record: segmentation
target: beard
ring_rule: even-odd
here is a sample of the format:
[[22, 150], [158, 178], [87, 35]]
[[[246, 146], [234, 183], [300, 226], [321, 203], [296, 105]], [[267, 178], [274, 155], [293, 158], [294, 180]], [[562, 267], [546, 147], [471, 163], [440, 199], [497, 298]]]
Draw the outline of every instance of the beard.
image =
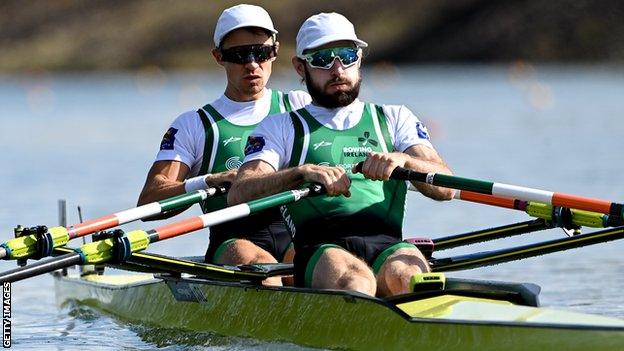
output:
[[[347, 106], [353, 102], [359, 95], [362, 78], [361, 73], [360, 74], [358, 80], [353, 87], [345, 91], [338, 91], [332, 94], [325, 93], [323, 88], [318, 86], [311, 80], [309, 71], [307, 65], [304, 65], [305, 71], [305, 81], [307, 89], [314, 102], [320, 106], [327, 108], [335, 108]], [[326, 83], [326, 85], [340, 81], [338, 77]]]

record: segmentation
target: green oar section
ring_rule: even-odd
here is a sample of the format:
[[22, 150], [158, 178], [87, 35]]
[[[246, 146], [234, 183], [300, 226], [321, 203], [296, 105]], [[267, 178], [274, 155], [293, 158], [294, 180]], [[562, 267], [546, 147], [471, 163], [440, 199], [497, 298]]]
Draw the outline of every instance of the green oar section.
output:
[[212, 196], [227, 193], [227, 187], [220, 186], [203, 190], [199, 190], [166, 199], [108, 215], [71, 226], [67, 227], [60, 226], [49, 228], [45, 226], [39, 226], [31, 228], [25, 228], [17, 227], [16, 232], [16, 238], [7, 241], [0, 245], [0, 258], [23, 260], [30, 258], [38, 259], [52, 255], [53, 249], [66, 245], [72, 239], [108, 229], [137, 220], [146, 218], [198, 203]]
[[312, 185], [307, 188], [283, 192], [278, 194], [245, 203], [159, 227], [150, 231], [136, 230], [124, 234], [121, 230], [113, 231], [108, 238], [83, 245], [72, 252], [61, 256], [5, 272], [0, 277], [0, 282], [13, 282], [52, 271], [58, 269], [78, 264], [101, 264], [109, 262], [114, 262], [118, 263], [126, 261], [131, 257], [132, 253], [144, 250], [152, 243], [178, 236], [204, 228], [219, 224], [235, 219], [242, 218], [269, 208], [294, 202], [311, 195], [321, 194], [322, 188], [318, 185]]

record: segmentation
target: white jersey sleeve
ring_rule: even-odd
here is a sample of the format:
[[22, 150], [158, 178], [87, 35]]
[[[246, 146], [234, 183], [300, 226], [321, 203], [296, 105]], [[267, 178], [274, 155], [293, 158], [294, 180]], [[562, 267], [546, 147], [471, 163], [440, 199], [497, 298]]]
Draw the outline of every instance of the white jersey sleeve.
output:
[[288, 98], [290, 103], [293, 110], [296, 110], [301, 108], [311, 103], [311, 96], [305, 91], [299, 90], [295, 90], [293, 91], [289, 91], [288, 94]]
[[423, 145], [433, 149], [427, 129], [421, 121], [404, 105], [382, 105], [383, 110], [388, 122], [388, 126], [390, 134], [393, 139], [394, 148], [398, 151], [403, 152], [410, 147], [414, 145]]
[[289, 162], [292, 152], [292, 147], [294, 139], [294, 129], [291, 118], [289, 113], [282, 113], [268, 116], [257, 126], [248, 139], [245, 149], [245, 163], [255, 160], [261, 160], [266, 162], [272, 166], [276, 171], [288, 167]]
[[170, 126], [163, 137], [155, 161], [180, 161], [190, 168], [189, 178], [198, 174], [201, 165], [205, 140], [205, 134], [202, 122], [196, 111], [188, 111], [175, 119]]

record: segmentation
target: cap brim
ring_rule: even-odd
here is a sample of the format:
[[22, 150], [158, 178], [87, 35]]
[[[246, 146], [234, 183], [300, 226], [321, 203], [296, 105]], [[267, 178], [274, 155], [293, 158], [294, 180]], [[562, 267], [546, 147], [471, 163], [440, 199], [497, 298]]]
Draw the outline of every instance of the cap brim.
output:
[[252, 27], [264, 29], [269, 31], [273, 33], [274, 34], [278, 34], [278, 31], [274, 29], [265, 27], [266, 26], [259, 26], [258, 24], [254, 23], [253, 24], [249, 23], [241, 23], [231, 28], [226, 32], [223, 33], [220, 38], [219, 43], [215, 46], [219, 46], [223, 40], [224, 37], [233, 31], [237, 29], [248, 27]]
[[333, 36], [328, 36], [318, 39], [307, 45], [307, 47], [303, 48], [302, 52], [299, 52], [298, 55], [302, 55], [303, 51], [317, 48], [326, 44], [337, 41], [350, 41], [354, 42], [358, 46], [363, 48], [368, 46], [367, 43], [359, 39], [355, 39], [351, 37], [345, 37], [342, 35], [335, 35]]

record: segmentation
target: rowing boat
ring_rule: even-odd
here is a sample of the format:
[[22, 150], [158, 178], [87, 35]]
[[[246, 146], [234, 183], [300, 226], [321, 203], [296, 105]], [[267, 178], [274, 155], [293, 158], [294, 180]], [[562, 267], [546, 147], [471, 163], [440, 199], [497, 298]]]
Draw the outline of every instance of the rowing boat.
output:
[[[354, 292], [287, 287], [267, 287], [248, 279], [214, 279], [186, 274], [155, 273], [125, 274], [80, 274], [74, 269], [64, 274], [58, 271], [54, 275], [57, 304], [77, 303], [87, 305], [126, 321], [167, 328], [179, 328], [191, 331], [208, 331], [228, 336], [248, 337], [271, 342], [286, 342], [307, 346], [331, 349], [372, 350], [434, 349], [441, 350], [545, 350], [550, 348], [570, 350], [621, 350], [624, 343], [624, 320], [539, 307], [537, 285], [447, 278], [444, 290], [426, 289], [405, 295], [382, 299]], [[259, 266], [246, 266], [248, 274], [263, 272], [257, 276], [268, 276], [283, 273], [283, 267]], [[138, 258], [154, 261], [167, 259], [170, 264], [189, 261], [141, 253]], [[202, 263], [191, 263], [199, 269]], [[142, 261], [143, 266], [151, 265]]]
[[[200, 331], [332, 349], [374, 350], [419, 348], [453, 350], [542, 350], [550, 348], [572, 350], [624, 350], [624, 320], [539, 307], [537, 285], [448, 278], [444, 281], [440, 273], [437, 281], [422, 281], [408, 294], [383, 299], [354, 292], [287, 287], [264, 287], [261, 282], [267, 278], [292, 274], [292, 265], [217, 266], [192, 260], [155, 255], [144, 252], [151, 244], [302, 199], [322, 193], [320, 186], [313, 185], [306, 188], [284, 192], [148, 230], [100, 232], [92, 237], [93, 242], [74, 248], [64, 246], [69, 240], [95, 231], [164, 211], [163, 203], [147, 205], [89, 222], [83, 230], [80, 226], [15, 228], [16, 237], [0, 245], [0, 257], [25, 263], [27, 259], [41, 259], [35, 263], [1, 273], [0, 281], [6, 284], [53, 271], [57, 300], [62, 305], [70, 302], [88, 305], [128, 321], [162, 327]], [[462, 190], [460, 198], [524, 211], [538, 219], [529, 221], [431, 240], [419, 238], [413, 241], [427, 257], [433, 272], [447, 272], [485, 266], [624, 238], [624, 204], [572, 195], [443, 175], [425, 174], [397, 168], [393, 174], [394, 179], [418, 181]], [[563, 228], [568, 237], [515, 247], [454, 257], [433, 258], [431, 253], [447, 249], [556, 227]], [[170, 207], [196, 202], [199, 194], [176, 198]], [[120, 274], [103, 273], [103, 264], [131, 272]], [[67, 268], [76, 265], [96, 265], [99, 269], [75, 271]], [[580, 226], [606, 229], [581, 234]]]

